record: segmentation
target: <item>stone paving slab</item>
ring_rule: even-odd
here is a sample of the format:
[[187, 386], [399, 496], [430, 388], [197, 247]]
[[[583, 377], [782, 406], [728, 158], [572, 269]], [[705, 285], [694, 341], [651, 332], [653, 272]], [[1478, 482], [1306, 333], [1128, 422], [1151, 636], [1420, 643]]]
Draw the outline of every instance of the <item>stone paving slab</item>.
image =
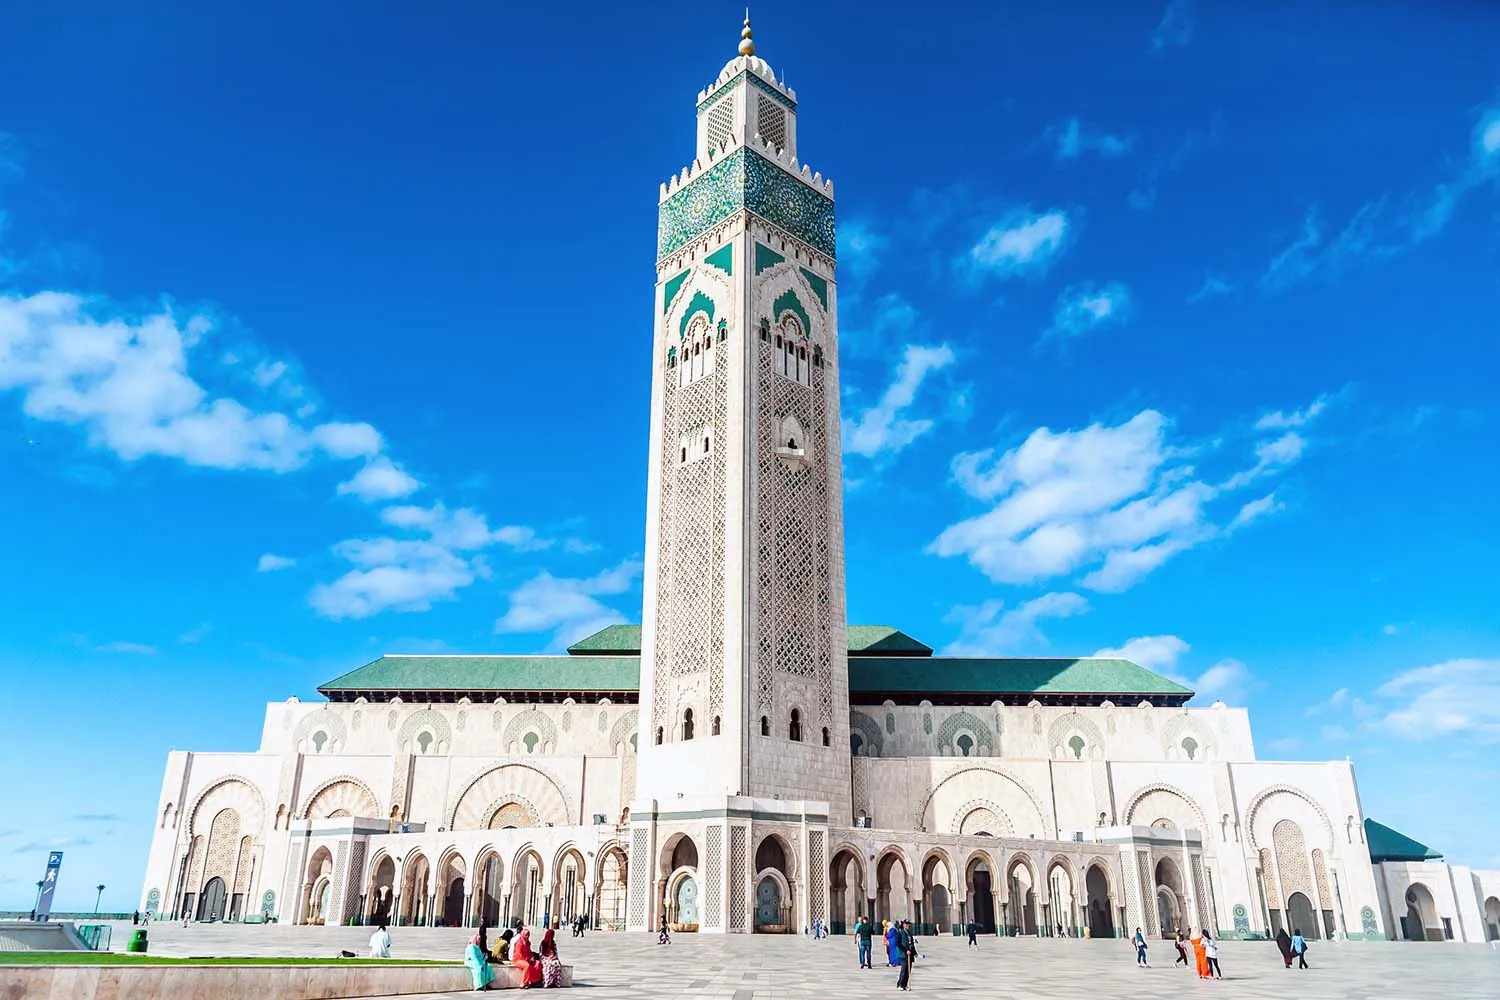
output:
[[[1136, 969], [1133, 949], [1124, 941], [981, 938], [979, 949], [968, 949], [963, 939], [931, 937], [920, 942], [927, 956], [914, 969], [913, 992], [937, 996], [980, 996], [1016, 1000], [1044, 997], [1062, 1000], [1155, 1000], [1176, 994], [1245, 1000], [1348, 1000], [1381, 997], [1426, 1000], [1500, 1000], [1500, 949], [1448, 943], [1314, 942], [1309, 953], [1310, 970], [1286, 970], [1272, 943], [1231, 941], [1220, 944], [1225, 981], [1200, 981], [1192, 971], [1170, 965], [1176, 954], [1168, 941], [1152, 943], [1152, 969]], [[654, 934], [591, 933], [579, 940], [562, 931], [558, 937], [563, 960], [575, 968], [575, 982], [593, 1000], [791, 1000], [795, 998], [845, 1000], [896, 993], [894, 969], [859, 970], [853, 938], [675, 935], [671, 946], [657, 946]], [[186, 955], [326, 955], [345, 948], [362, 954], [370, 928], [206, 925], [189, 927], [152, 925], [152, 953]], [[458, 958], [473, 930], [393, 928], [394, 955], [405, 958]], [[114, 933], [117, 948], [129, 937], [127, 927]]]

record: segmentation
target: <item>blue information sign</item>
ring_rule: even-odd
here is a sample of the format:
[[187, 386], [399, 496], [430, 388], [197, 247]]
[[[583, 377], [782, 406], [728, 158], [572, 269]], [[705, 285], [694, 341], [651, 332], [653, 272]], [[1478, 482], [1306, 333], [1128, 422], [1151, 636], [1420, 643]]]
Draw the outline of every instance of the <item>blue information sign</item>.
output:
[[38, 901], [36, 912], [36, 920], [46, 920], [52, 907], [58, 877], [63, 856], [63, 852], [55, 851], [49, 853], [47, 865], [42, 888]]

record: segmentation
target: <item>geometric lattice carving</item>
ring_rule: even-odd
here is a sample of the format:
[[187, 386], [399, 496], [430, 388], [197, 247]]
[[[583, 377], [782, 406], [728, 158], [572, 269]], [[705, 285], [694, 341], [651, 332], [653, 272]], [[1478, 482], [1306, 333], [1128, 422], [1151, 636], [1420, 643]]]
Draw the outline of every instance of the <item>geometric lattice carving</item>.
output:
[[231, 892], [244, 893], [247, 889], [251, 866], [251, 858], [254, 842], [252, 836], [243, 836], [240, 843], [240, 847], [236, 864], [236, 872], [234, 886]]
[[568, 825], [570, 812], [567, 798], [554, 780], [536, 768], [527, 765], [507, 764], [487, 770], [477, 777], [463, 790], [451, 813], [450, 830], [485, 829], [494, 817], [497, 809], [509, 803], [523, 803], [536, 821], [562, 826]]
[[630, 924], [644, 928], [647, 923], [647, 899], [652, 867], [648, 849], [649, 830], [639, 827], [632, 830], [632, 841], [630, 858], [628, 863], [629, 895], [628, 917]]
[[240, 825], [249, 832], [263, 829], [265, 812], [262, 798], [259, 792], [246, 781], [238, 778], [224, 778], [203, 793], [189, 810], [187, 832], [195, 834], [203, 832], [214, 817], [224, 808], [233, 808], [238, 815]]
[[722, 905], [722, 895], [723, 827], [719, 825], [708, 825], [705, 830], [704, 898], [703, 903], [704, 927], [717, 928], [721, 925]]
[[1314, 882], [1318, 892], [1319, 908], [1327, 910], [1334, 909], [1334, 901], [1330, 889], [1327, 869], [1323, 852], [1319, 849], [1314, 849], [1311, 853], [1311, 858]]
[[[1078, 757], [1104, 757], [1104, 738], [1097, 725], [1089, 718], [1075, 711], [1060, 717], [1053, 723], [1048, 732], [1047, 756], [1057, 758], [1060, 754], [1063, 759], [1074, 759]], [[1069, 745], [1073, 736], [1082, 738], [1082, 750], [1079, 754]]]
[[825, 832], [821, 830], [812, 830], [808, 832], [809, 855], [809, 874], [807, 880], [809, 887], [809, 920], [827, 920], [826, 901], [828, 874], [825, 864]]
[[[827, 431], [827, 369], [813, 366], [808, 387], [775, 371], [778, 347], [762, 340], [757, 342], [757, 419], [756, 577], [758, 604], [756, 703], [761, 714], [783, 715], [774, 695], [777, 672], [816, 679], [818, 687], [817, 717], [820, 723], [832, 722], [833, 712], [833, 616], [831, 523], [834, 519], [830, 501], [827, 451], [819, 455], [819, 438]], [[798, 335], [801, 326], [793, 319], [766, 317], [776, 329], [775, 339]], [[802, 427], [815, 429], [812, 437], [804, 441], [779, 440], [789, 419]], [[778, 450], [793, 445], [805, 455], [805, 463], [783, 461]]]
[[883, 741], [883, 734], [879, 724], [876, 720], [865, 714], [857, 711], [850, 711], [851, 731], [859, 736], [861, 741], [857, 755], [875, 757], [881, 756]]
[[732, 826], [730, 832], [730, 930], [746, 930], [748, 923], [748, 840], [746, 828], [739, 826]]
[[[938, 752], [961, 756], [967, 755], [986, 756], [993, 752], [994, 741], [988, 726], [976, 716], [967, 712], [956, 712], [945, 719], [938, 728], [936, 746]], [[965, 753], [964, 749], [956, 744], [955, 739], [963, 730], [972, 733], [976, 744]]]
[[[542, 747], [558, 745], [556, 727], [549, 716], [534, 708], [517, 714], [506, 726], [503, 738], [505, 752], [525, 752], [525, 745], [522, 741], [523, 734], [532, 733], [539, 735]], [[511, 744], [519, 744], [513, 750]]]
[[781, 107], [762, 95], [758, 95], [757, 116], [758, 131], [761, 137], [779, 149], [786, 147], [786, 113]]
[[708, 111], [707, 132], [710, 148], [716, 150], [733, 144], [734, 94], [728, 94]]
[[[723, 714], [724, 578], [727, 454], [728, 363], [716, 364], [712, 376], [681, 387], [671, 371], [664, 380], [657, 533], [657, 575], [653, 727], [672, 732], [684, 709], [693, 708], [703, 722]], [[703, 458], [683, 464], [678, 448], [697, 449], [702, 440], [722, 442]], [[727, 353], [726, 344], [720, 343], [702, 352], [710, 355]], [[718, 273], [707, 268], [699, 272], [720, 281]], [[679, 444], [692, 434], [691, 446]], [[685, 356], [680, 364], [684, 370], [690, 361]]]
[[631, 739], [636, 736], [639, 724], [639, 714], [637, 709], [632, 708], [621, 715], [611, 729], [608, 741], [608, 751], [613, 754], [617, 748], [623, 748], [622, 753], [627, 754], [631, 752], [632, 748]]
[[[322, 708], [304, 717], [298, 724], [293, 735], [292, 746], [299, 752], [305, 753], [316, 752], [335, 752], [342, 748], [347, 736], [346, 724], [341, 716], [328, 708]], [[316, 742], [310, 737], [319, 732], [324, 733], [324, 739]]]
[[381, 816], [380, 807], [372, 792], [361, 782], [351, 777], [340, 777], [327, 782], [312, 793], [299, 816], [314, 819], [328, 818], [336, 815], [373, 818]]
[[216, 813], [210, 828], [205, 869], [202, 876], [204, 882], [216, 876], [223, 879], [227, 886], [230, 882], [239, 849], [240, 816], [234, 809], [226, 808]]
[[413, 713], [402, 725], [396, 743], [399, 753], [445, 753], [451, 741], [451, 728], [446, 718], [440, 713], [431, 709], [424, 709]]
[[1288, 899], [1293, 892], [1303, 892], [1310, 901], [1315, 897], [1304, 837], [1300, 826], [1293, 820], [1280, 820], [1272, 829], [1272, 843], [1276, 867], [1282, 892]]

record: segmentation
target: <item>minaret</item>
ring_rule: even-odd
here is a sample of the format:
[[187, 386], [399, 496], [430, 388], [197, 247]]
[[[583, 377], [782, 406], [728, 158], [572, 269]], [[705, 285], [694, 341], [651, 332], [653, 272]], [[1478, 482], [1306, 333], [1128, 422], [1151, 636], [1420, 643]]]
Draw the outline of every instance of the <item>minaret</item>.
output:
[[697, 99], [697, 148], [692, 164], [661, 187], [657, 255], [639, 748], [635, 796], [666, 803], [676, 798], [737, 796], [826, 802], [828, 823], [849, 825], [850, 757], [846, 649], [833, 185], [798, 160], [797, 99], [757, 53], [747, 15], [738, 54]]

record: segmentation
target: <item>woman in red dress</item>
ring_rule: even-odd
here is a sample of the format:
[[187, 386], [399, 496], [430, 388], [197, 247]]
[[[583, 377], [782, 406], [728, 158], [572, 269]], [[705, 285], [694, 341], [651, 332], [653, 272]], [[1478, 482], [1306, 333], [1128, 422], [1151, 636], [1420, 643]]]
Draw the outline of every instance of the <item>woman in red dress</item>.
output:
[[527, 988], [540, 984], [542, 980], [542, 963], [540, 957], [532, 950], [529, 928], [523, 927], [513, 942], [511, 948], [512, 964], [522, 973], [522, 988]]

